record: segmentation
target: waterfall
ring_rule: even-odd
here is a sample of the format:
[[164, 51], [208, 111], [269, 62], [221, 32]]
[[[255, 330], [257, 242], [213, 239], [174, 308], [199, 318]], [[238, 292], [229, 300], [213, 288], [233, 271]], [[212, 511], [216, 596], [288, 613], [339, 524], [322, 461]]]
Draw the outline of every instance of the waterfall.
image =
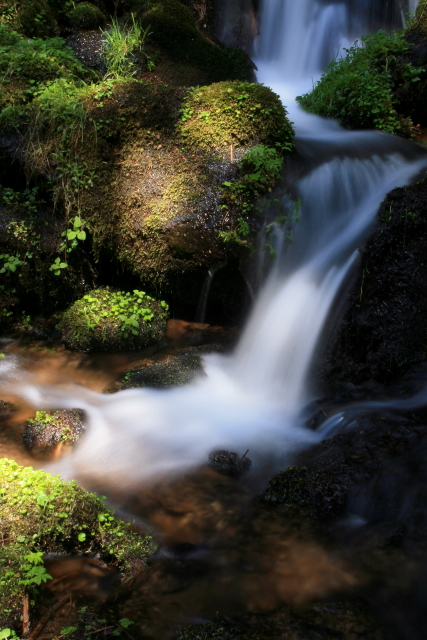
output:
[[[427, 164], [426, 154], [414, 144], [377, 132], [347, 132], [334, 123], [302, 112], [292, 99], [321, 72], [322, 67], [369, 24], [381, 3], [371, 0], [358, 3], [316, 0], [263, 0], [260, 33], [256, 48], [259, 79], [279, 93], [292, 114], [297, 132], [296, 144], [301, 154], [313, 167], [298, 179], [295, 188], [302, 202], [299, 221], [294, 225], [292, 243], [283, 242], [278, 232], [278, 258], [260, 295], [235, 353], [230, 356], [208, 356], [205, 360], [205, 375], [186, 387], [169, 390], [133, 389], [110, 395], [97, 394], [81, 388], [70, 389], [38, 387], [21, 380], [21, 392], [38, 408], [82, 408], [88, 415], [90, 428], [81, 445], [59, 465], [58, 471], [66, 476], [96, 478], [107, 484], [107, 476], [123, 484], [181, 471], [202, 463], [212, 449], [225, 448], [243, 453], [249, 448], [255, 464], [276, 455], [284, 465], [295, 450], [319, 439], [321, 435], [304, 428], [302, 414], [305, 405], [311, 400], [310, 373], [321, 336], [337, 295], [344, 295], [343, 286], [351, 268], [357, 260], [357, 248], [366, 239], [381, 201], [392, 188], [408, 184]], [[0, 363], [0, 373], [8, 363]]]

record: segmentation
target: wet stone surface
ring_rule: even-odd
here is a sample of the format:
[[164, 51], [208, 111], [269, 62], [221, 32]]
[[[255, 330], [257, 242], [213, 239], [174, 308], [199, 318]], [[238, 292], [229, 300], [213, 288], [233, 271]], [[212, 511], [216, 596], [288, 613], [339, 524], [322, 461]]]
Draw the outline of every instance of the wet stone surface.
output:
[[73, 445], [80, 439], [86, 428], [84, 424], [84, 412], [79, 409], [72, 409], [58, 411], [52, 414], [42, 411], [37, 412], [35, 419], [29, 419], [26, 424], [24, 433], [22, 435], [25, 444], [34, 456], [53, 455], [55, 448], [59, 456], [60, 450], [63, 446], [69, 447]]
[[74, 34], [67, 39], [67, 44], [74, 52], [76, 56], [84, 65], [101, 73], [106, 73], [107, 70], [103, 54], [102, 33], [98, 30], [91, 30], [87, 31], [80, 31]]

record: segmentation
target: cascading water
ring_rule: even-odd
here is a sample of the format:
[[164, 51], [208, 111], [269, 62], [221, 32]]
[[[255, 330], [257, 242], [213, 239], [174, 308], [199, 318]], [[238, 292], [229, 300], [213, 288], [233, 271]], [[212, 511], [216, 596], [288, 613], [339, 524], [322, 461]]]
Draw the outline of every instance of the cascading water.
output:
[[356, 35], [355, 28], [367, 31], [372, 3], [365, 3], [366, 11], [357, 10], [357, 20], [351, 19], [350, 4], [343, 2], [328, 3], [318, 0], [264, 0], [261, 19], [261, 33], [257, 44], [259, 80], [275, 89], [289, 107], [296, 126], [298, 149], [311, 168], [297, 181], [296, 190], [302, 201], [300, 220], [294, 227], [292, 245], [278, 241], [279, 256], [259, 297], [240, 343], [232, 357], [210, 356], [205, 361], [206, 375], [187, 387], [165, 391], [134, 389], [107, 396], [80, 389], [39, 388], [20, 378], [21, 390], [38, 407], [83, 408], [89, 417], [89, 431], [82, 444], [61, 465], [59, 471], [65, 475], [105, 478], [106, 469], [115, 482], [126, 483], [187, 469], [203, 462], [211, 450], [221, 448], [243, 452], [250, 448], [254, 461], [276, 454], [283, 460], [296, 449], [322, 437], [302, 427], [301, 411], [310, 398], [309, 375], [320, 337], [334, 301], [357, 257], [356, 248], [366, 237], [381, 201], [392, 188], [405, 185], [427, 166], [427, 157], [417, 146], [378, 132], [346, 132], [334, 123], [301, 112], [292, 100], [302, 87], [308, 90], [312, 78], [318, 76], [323, 65]]

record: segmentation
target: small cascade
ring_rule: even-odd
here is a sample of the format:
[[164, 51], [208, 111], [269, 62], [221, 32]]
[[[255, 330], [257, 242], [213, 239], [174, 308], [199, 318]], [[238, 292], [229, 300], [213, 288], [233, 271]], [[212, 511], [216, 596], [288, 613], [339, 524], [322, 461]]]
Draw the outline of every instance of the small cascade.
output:
[[[242, 454], [250, 448], [254, 467], [276, 458], [284, 466], [296, 450], [323, 437], [304, 428], [304, 407], [312, 398], [310, 375], [325, 325], [338, 295], [344, 295], [345, 281], [358, 256], [357, 247], [367, 239], [380, 203], [388, 192], [413, 180], [427, 167], [427, 156], [424, 150], [412, 143], [377, 132], [346, 132], [335, 123], [302, 112], [293, 99], [302, 89], [307, 90], [330, 60], [381, 17], [381, 9], [385, 10], [388, 23], [401, 19], [403, 2], [386, 3], [379, 0], [328, 1], [324, 0], [263, 0], [257, 51], [258, 79], [281, 95], [295, 123], [297, 148], [307, 164], [293, 187], [302, 202], [299, 220], [293, 226], [291, 242], [284, 241], [278, 227], [275, 260], [235, 353], [230, 356], [208, 356], [205, 361], [205, 375], [186, 387], [162, 391], [151, 389], [133, 389], [110, 395], [97, 394], [78, 387], [72, 389], [37, 387], [22, 373], [18, 391], [38, 408], [81, 408], [87, 413], [90, 428], [82, 443], [57, 469], [67, 477], [94, 478], [106, 485], [111, 477], [116, 485], [151, 480], [159, 475], [180, 473], [202, 463], [213, 449], [231, 449]], [[236, 0], [230, 0], [229, 8], [247, 7]], [[206, 282], [206, 296], [213, 276], [212, 272]], [[0, 376], [8, 365], [0, 362]]]

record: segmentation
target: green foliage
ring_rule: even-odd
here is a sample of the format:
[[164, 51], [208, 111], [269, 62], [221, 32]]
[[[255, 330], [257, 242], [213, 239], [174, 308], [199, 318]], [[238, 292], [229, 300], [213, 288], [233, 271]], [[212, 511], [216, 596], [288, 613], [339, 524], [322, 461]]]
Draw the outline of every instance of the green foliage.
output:
[[35, 471], [30, 467], [20, 467], [14, 460], [0, 459], [0, 516], [2, 524], [2, 545], [0, 549], [0, 613], [4, 620], [5, 612], [20, 606], [24, 592], [32, 591], [34, 587], [49, 578], [41, 563], [43, 553], [71, 551], [83, 553], [97, 552], [115, 562], [126, 571], [131, 570], [135, 561], [144, 559], [148, 552], [148, 538], [130, 530], [130, 524], [120, 520], [105, 506], [100, 498], [79, 488], [75, 482], [64, 482], [60, 478], [41, 471]]
[[12, 116], [10, 109], [15, 105], [26, 105], [50, 83], [60, 78], [87, 78], [91, 75], [76, 58], [73, 52], [65, 44], [64, 40], [60, 38], [42, 39], [26, 39], [16, 33], [12, 33], [4, 26], [0, 24], [0, 109], [9, 107], [8, 113], [0, 115], [0, 124], [7, 122]]
[[291, 124], [287, 118], [287, 113], [278, 96], [262, 85], [243, 82], [223, 82], [191, 90], [181, 111], [179, 130], [186, 144], [195, 145], [205, 150], [222, 149], [231, 145], [244, 146], [259, 144], [279, 147], [283, 153], [293, 150], [293, 140], [294, 132]]
[[89, 2], [81, 2], [67, 13], [67, 19], [73, 29], [95, 29], [105, 24], [106, 18], [99, 8]]
[[131, 24], [127, 23], [122, 26], [114, 17], [108, 30], [102, 32], [103, 36], [104, 55], [107, 65], [107, 77], [116, 78], [132, 77], [135, 73], [131, 56], [136, 51], [143, 52], [145, 43], [150, 27], [142, 28], [139, 22], [135, 21], [135, 17], [132, 13], [131, 18]]
[[354, 46], [347, 50], [347, 56], [332, 62], [327, 68], [320, 81], [316, 84], [311, 92], [297, 98], [301, 105], [307, 110], [319, 115], [336, 119], [345, 126], [351, 128], [365, 128], [374, 127], [390, 133], [408, 134], [412, 123], [408, 118], [403, 118], [396, 109], [396, 91], [403, 86], [419, 81], [420, 70], [415, 68], [408, 62], [403, 61], [409, 50], [409, 46], [404, 37], [403, 33], [397, 32], [390, 34], [383, 31], [363, 37], [361, 46], [356, 42]]
[[26, 563], [22, 565], [22, 571], [23, 577], [19, 582], [26, 587], [35, 585], [38, 586], [53, 578], [47, 572], [43, 564], [43, 552], [33, 552], [23, 556]]
[[159, 302], [141, 291], [136, 290], [132, 292], [114, 291], [106, 288], [92, 291], [81, 299], [75, 302], [63, 316], [60, 325], [63, 339], [71, 348], [86, 351], [98, 349], [109, 351], [140, 348], [160, 340], [164, 334], [168, 308], [165, 302]]
[[237, 220], [237, 225], [229, 231], [223, 231], [219, 234], [223, 241], [228, 242], [233, 241], [241, 245], [250, 246], [247, 237], [250, 233], [249, 219], [254, 210], [256, 198], [271, 190], [279, 178], [283, 163], [283, 159], [276, 149], [262, 145], [258, 145], [245, 153], [242, 157], [239, 166], [240, 178], [234, 182], [225, 182], [223, 186], [223, 201], [222, 208], [228, 213], [232, 210], [237, 211], [234, 216]]
[[52, 35], [57, 26], [54, 12], [49, 1], [43, 0], [1, 0], [0, 5], [0, 24], [19, 31], [27, 37], [48, 37]]

